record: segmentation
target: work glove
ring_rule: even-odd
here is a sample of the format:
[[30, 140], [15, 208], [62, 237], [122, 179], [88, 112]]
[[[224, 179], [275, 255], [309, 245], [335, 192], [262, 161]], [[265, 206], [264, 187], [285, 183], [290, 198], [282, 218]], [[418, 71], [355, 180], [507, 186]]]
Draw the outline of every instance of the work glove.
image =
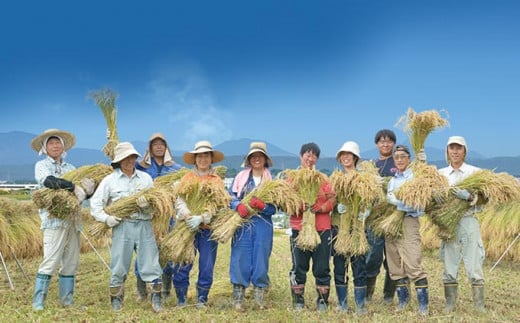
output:
[[470, 203], [470, 206], [475, 206], [477, 204], [478, 200], [478, 194], [473, 194], [472, 197], [472, 199]]
[[397, 205], [397, 210], [405, 212], [414, 212], [417, 210], [414, 207], [406, 205], [402, 202], [399, 202]]
[[91, 196], [93, 194], [96, 187], [96, 183], [93, 179], [89, 178], [83, 178], [80, 182], [81, 187], [83, 188], [87, 196]]
[[247, 217], [249, 214], [249, 212], [247, 208], [244, 204], [240, 203], [241, 204], [238, 204], [236, 209], [240, 216], [243, 218]]
[[337, 206], [337, 211], [339, 214], [343, 214], [346, 213], [347, 209], [346, 206], [341, 203], [338, 203]]
[[105, 222], [106, 223], [108, 227], [112, 228], [120, 224], [121, 218], [109, 215], [106, 219]]
[[402, 202], [396, 198], [394, 193], [392, 192], [387, 194], [387, 202], [393, 205], [397, 206], [397, 205]]
[[186, 218], [186, 223], [189, 228], [193, 231], [196, 231], [201, 223], [202, 223], [202, 216], [198, 215], [194, 215], [187, 219]]
[[145, 197], [145, 196], [142, 195], [137, 198], [136, 203], [139, 207], [139, 208], [143, 209], [148, 207], [150, 205]]
[[315, 204], [311, 206], [311, 212], [314, 213], [321, 213], [322, 211], [322, 206], [317, 203], [315, 203]]
[[453, 187], [452, 191], [455, 196], [460, 199], [465, 200], [469, 200], [471, 196], [471, 194], [465, 189], [461, 189], [457, 187]]
[[73, 191], [79, 202], [80, 203], [84, 201], [86, 199], [87, 195], [84, 189], [78, 185], [76, 185]]
[[365, 211], [361, 212], [359, 212], [358, 216], [358, 220], [361, 221], [365, 220], [370, 214], [370, 210], [366, 209]]
[[70, 181], [50, 175], [46, 177], [43, 183], [44, 186], [51, 189], [65, 189], [71, 192], [74, 192], [75, 185]]
[[249, 206], [255, 209], [262, 210], [265, 208], [265, 203], [259, 198], [255, 196], [253, 197], [252, 197], [249, 203]]
[[417, 154], [417, 160], [422, 162], [426, 163], [427, 159], [426, 153], [425, 153], [424, 149], [420, 149], [420, 150]]

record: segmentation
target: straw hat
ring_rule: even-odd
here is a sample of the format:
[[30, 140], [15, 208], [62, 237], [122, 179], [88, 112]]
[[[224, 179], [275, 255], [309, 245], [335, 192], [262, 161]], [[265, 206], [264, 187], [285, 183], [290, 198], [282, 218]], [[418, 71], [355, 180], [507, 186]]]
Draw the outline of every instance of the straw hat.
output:
[[464, 137], [460, 136], [452, 136], [450, 137], [449, 138], [446, 147], [445, 154], [445, 158], [448, 165], [450, 164], [450, 162], [448, 154], [448, 146], [451, 144], [458, 144], [464, 147], [465, 149], [466, 157], [468, 150], [467, 145]]
[[361, 159], [359, 146], [358, 145], [356, 142], [352, 141], [346, 141], [338, 151], [336, 155], [336, 160], [339, 160], [339, 155], [340, 157], [341, 152], [349, 152], [356, 156], [359, 159]]
[[249, 151], [247, 155], [246, 155], [242, 164], [242, 167], [248, 167], [250, 166], [249, 159], [250, 155], [256, 152], [260, 152], [264, 154], [266, 158], [266, 162], [268, 167], [271, 167], [273, 164], [273, 162], [269, 155], [268, 156], [266, 144], [263, 142], [252, 142], [250, 145]]
[[141, 157], [141, 156], [130, 142], [122, 142], [118, 144], [117, 145], [114, 150], [114, 157], [112, 161], [112, 165], [116, 164], [120, 162], [127, 157], [131, 155], [135, 155], [139, 157]]
[[224, 160], [224, 154], [221, 152], [213, 149], [212, 144], [208, 141], [200, 141], [195, 144], [194, 150], [184, 153], [183, 158], [184, 162], [188, 164], [195, 164], [195, 155], [201, 153], [208, 152], [212, 152], [213, 154], [212, 163], [216, 163], [221, 161]]
[[150, 152], [152, 143], [155, 139], [159, 139], [163, 141], [165, 143], [166, 147], [163, 164], [167, 166], [170, 166], [174, 164], [173, 158], [170, 149], [166, 140], [166, 139], [162, 133], [155, 133], [151, 135], [151, 136], [148, 143], [148, 146], [144, 155], [143, 159], [139, 161], [139, 163], [142, 167], [146, 168], [150, 167], [151, 163], [151, 157], [152, 157]]
[[75, 144], [75, 137], [71, 132], [64, 131], [57, 129], [48, 129], [36, 137], [31, 141], [31, 146], [36, 152], [40, 152], [47, 141], [51, 137], [60, 137], [63, 141], [64, 147], [64, 151], [67, 151], [72, 148]]

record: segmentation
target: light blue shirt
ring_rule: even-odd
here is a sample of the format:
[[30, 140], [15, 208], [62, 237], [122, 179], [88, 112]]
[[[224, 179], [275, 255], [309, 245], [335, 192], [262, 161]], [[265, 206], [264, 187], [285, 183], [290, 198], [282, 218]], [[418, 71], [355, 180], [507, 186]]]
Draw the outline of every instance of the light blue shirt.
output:
[[395, 193], [404, 183], [413, 179], [413, 173], [408, 167], [403, 173], [397, 171], [393, 177], [389, 180], [387, 191], [387, 201], [392, 204], [397, 206], [397, 209], [405, 212], [405, 215], [414, 217], [418, 217], [424, 214], [424, 210], [416, 209], [414, 207], [406, 205], [395, 197]]
[[[75, 169], [75, 167], [71, 164], [66, 162], [62, 159], [61, 163], [46, 155], [46, 158], [35, 163], [35, 178], [40, 188], [44, 188], [43, 183], [48, 176], [54, 176], [60, 178], [65, 174]], [[64, 220], [56, 218], [49, 218], [49, 212], [45, 209], [39, 209], [39, 215], [41, 219], [41, 229], [54, 229], [67, 226], [68, 222]]]
[[[153, 181], [150, 175], [142, 171], [135, 169], [134, 173], [130, 177], [123, 173], [119, 167], [113, 173], [105, 177], [101, 182], [90, 200], [91, 210], [91, 215], [98, 221], [105, 222], [108, 216], [114, 214], [108, 214], [104, 211], [104, 207], [109, 205], [122, 198], [139, 193], [140, 192], [149, 188], [153, 188]], [[140, 220], [150, 220], [152, 216], [148, 213], [138, 212], [130, 215], [129, 219]]]

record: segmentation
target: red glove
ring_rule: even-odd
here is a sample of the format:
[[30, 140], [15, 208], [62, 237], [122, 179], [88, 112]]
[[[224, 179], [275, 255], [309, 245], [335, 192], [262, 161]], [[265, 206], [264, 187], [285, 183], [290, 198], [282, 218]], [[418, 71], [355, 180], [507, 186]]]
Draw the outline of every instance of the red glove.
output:
[[318, 205], [318, 203], [315, 203], [315, 204], [311, 206], [311, 212], [316, 213], [321, 213], [322, 209], [322, 205]]
[[265, 204], [262, 200], [255, 196], [253, 197], [252, 197], [249, 203], [249, 206], [256, 209], [261, 210], [262, 210], [265, 208]]
[[240, 203], [237, 207], [236, 209], [240, 216], [243, 218], [247, 217], [249, 214], [247, 207], [244, 204]]

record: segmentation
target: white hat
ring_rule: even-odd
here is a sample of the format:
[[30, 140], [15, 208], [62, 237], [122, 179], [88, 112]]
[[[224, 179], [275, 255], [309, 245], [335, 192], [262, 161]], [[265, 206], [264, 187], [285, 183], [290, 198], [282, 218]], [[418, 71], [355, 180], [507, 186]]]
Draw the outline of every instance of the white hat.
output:
[[151, 156], [152, 158], [150, 151], [151, 151], [152, 143], [155, 139], [159, 139], [163, 141], [165, 143], [166, 147], [165, 151], [163, 164], [167, 166], [170, 166], [174, 164], [173, 158], [170, 149], [166, 140], [166, 139], [162, 133], [155, 133], [153, 134], [152, 134], [149, 140], [147, 149], [144, 156], [142, 160], [139, 161], [139, 163], [142, 167], [147, 168], [151, 166]]
[[450, 165], [450, 162], [448, 152], [448, 146], [451, 144], [457, 144], [465, 147], [466, 155], [467, 155], [468, 150], [466, 142], [464, 137], [460, 136], [452, 136], [450, 137], [449, 138], [446, 147], [445, 156], [446, 162], [447, 160], [448, 165]]
[[183, 158], [184, 162], [188, 164], [195, 164], [195, 155], [201, 153], [208, 152], [212, 152], [213, 156], [212, 159], [212, 163], [216, 163], [221, 161], [224, 160], [224, 154], [221, 152], [213, 149], [212, 144], [208, 141], [200, 141], [195, 144], [194, 150], [184, 153]]
[[141, 156], [130, 142], [122, 142], [118, 144], [117, 145], [114, 150], [114, 157], [112, 161], [112, 165], [116, 164], [120, 162], [127, 157], [133, 155], [137, 155], [135, 156], [141, 157]]
[[69, 132], [56, 129], [48, 129], [36, 137], [31, 141], [31, 147], [37, 152], [43, 151], [41, 150], [46, 148], [44, 146], [47, 141], [50, 137], [55, 137], [60, 138], [63, 142], [64, 147], [64, 151], [67, 151], [72, 148], [75, 144], [75, 136]]
[[252, 142], [250, 145], [249, 151], [247, 155], [246, 155], [242, 164], [242, 167], [246, 167], [250, 166], [249, 160], [249, 156], [254, 153], [256, 152], [260, 152], [264, 154], [266, 158], [266, 162], [268, 167], [271, 167], [273, 164], [273, 162], [269, 155], [268, 156], [266, 144], [263, 142]]
[[352, 141], [346, 141], [338, 151], [336, 155], [336, 160], [339, 160], [339, 155], [340, 157], [341, 152], [349, 152], [353, 154], [360, 159], [361, 159], [359, 146], [358, 145], [356, 142]]

